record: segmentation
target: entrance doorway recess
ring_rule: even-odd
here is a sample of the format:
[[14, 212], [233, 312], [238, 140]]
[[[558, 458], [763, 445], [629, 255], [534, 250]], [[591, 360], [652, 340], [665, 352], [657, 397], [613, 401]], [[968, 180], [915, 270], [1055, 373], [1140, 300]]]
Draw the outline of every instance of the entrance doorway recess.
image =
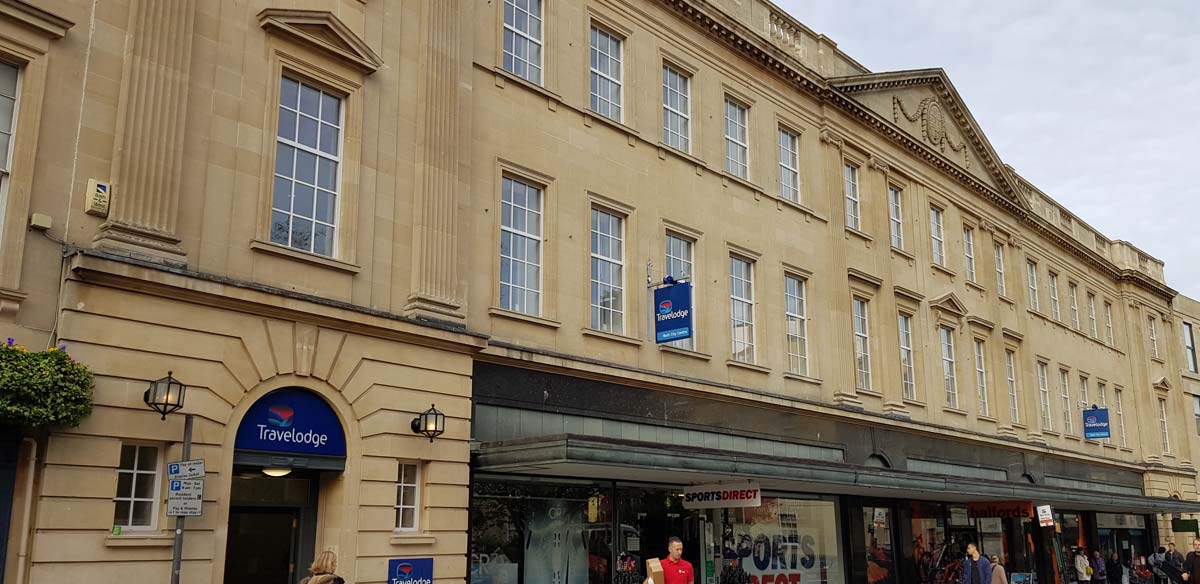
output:
[[224, 578], [225, 584], [295, 584], [304, 577], [314, 556], [319, 475], [315, 472], [298, 472], [285, 477], [270, 477], [263, 475], [260, 469], [237, 468], [233, 479]]

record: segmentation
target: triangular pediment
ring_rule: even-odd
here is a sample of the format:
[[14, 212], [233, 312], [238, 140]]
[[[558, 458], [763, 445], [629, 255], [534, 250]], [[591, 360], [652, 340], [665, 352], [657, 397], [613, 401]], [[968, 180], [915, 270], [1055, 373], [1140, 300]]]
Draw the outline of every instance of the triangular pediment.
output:
[[1153, 381], [1153, 387], [1158, 390], [1167, 391], [1171, 390], [1172, 386], [1169, 381], [1165, 376], [1160, 376]]
[[967, 314], [967, 309], [964, 303], [953, 292], [949, 292], [935, 299], [930, 302], [930, 307], [961, 318]]
[[369, 46], [365, 41], [351, 30], [331, 12], [315, 10], [265, 9], [258, 16], [260, 26], [268, 31], [278, 33], [344, 60], [368, 74], [374, 72], [383, 65], [383, 61]]
[[911, 138], [916, 144], [940, 157], [977, 181], [1026, 209], [1030, 207], [1008, 168], [994, 150], [943, 70], [939, 69], [876, 73], [831, 79], [830, 83], [840, 92]]

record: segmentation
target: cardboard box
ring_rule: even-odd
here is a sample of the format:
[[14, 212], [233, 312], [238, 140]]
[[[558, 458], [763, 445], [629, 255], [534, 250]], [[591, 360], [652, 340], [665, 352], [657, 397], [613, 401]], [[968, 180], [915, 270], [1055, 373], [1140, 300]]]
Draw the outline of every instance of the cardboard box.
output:
[[665, 575], [664, 570], [661, 564], [661, 560], [657, 558], [651, 558], [646, 560], [646, 564], [648, 580], [649, 584], [665, 584]]

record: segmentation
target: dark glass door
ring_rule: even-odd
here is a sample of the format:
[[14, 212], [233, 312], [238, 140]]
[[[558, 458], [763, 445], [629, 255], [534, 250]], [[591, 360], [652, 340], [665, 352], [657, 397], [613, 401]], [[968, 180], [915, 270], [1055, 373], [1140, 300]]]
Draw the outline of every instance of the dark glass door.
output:
[[234, 508], [230, 510], [229, 533], [224, 580], [225, 584], [291, 584], [295, 579], [297, 569], [296, 562], [299, 534], [298, 524], [299, 514], [298, 509], [278, 508]]

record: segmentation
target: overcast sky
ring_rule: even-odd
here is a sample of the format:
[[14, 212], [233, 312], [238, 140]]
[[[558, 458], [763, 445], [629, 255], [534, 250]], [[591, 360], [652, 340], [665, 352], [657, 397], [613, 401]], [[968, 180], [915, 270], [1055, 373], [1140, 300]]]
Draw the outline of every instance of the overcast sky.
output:
[[843, 51], [874, 72], [935, 67], [943, 67], [1001, 158], [1043, 191], [1110, 238], [1127, 240], [1166, 263], [1167, 283], [1185, 295], [1200, 299], [1200, 0], [1021, 0], [987, 1], [905, 0], [774, 0], [810, 28], [833, 39]]

